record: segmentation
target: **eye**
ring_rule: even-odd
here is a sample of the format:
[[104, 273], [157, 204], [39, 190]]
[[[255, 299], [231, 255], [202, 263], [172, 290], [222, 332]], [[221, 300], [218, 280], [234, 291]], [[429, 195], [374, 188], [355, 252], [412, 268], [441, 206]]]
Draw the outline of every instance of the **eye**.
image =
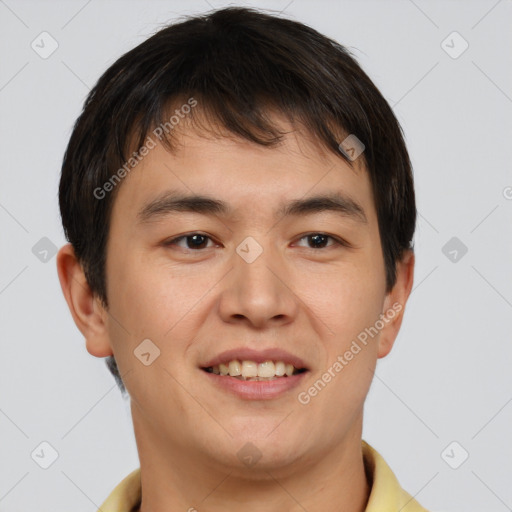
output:
[[[176, 245], [182, 248], [187, 249], [197, 250], [206, 248], [207, 242], [208, 240], [213, 241], [210, 237], [201, 233], [192, 233], [190, 234], [186, 234], [164, 242], [164, 246], [169, 246]], [[183, 241], [185, 242], [185, 246], [179, 244]]]
[[[303, 240], [311, 241], [313, 245], [312, 249], [321, 249], [326, 247], [339, 246], [344, 246], [348, 247], [350, 245], [340, 238], [330, 235], [323, 233], [310, 233], [300, 238], [299, 242]], [[334, 243], [326, 246], [328, 239], [332, 239]]]
[[[214, 245], [213, 239], [206, 235], [201, 233], [189, 233], [191, 234], [182, 235], [173, 239], [164, 242], [164, 246], [177, 246], [184, 249], [199, 250], [208, 248]], [[322, 249], [335, 246], [341, 246], [350, 247], [350, 245], [341, 238], [319, 232], [320, 233], [310, 233], [303, 236], [299, 239], [299, 242], [305, 240], [312, 243], [312, 247], [307, 247], [313, 249]], [[212, 245], [208, 246], [208, 241], [212, 242]], [[329, 238], [333, 243], [328, 244]]]

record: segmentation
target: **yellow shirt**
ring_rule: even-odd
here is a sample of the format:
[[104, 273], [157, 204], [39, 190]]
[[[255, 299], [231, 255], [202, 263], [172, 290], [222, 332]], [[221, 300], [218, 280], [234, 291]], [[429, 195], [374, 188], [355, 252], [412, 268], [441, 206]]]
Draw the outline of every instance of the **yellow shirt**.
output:
[[[381, 455], [362, 439], [363, 458], [367, 473], [370, 478], [371, 491], [365, 512], [428, 512], [401, 487], [396, 477]], [[139, 509], [141, 498], [141, 490], [140, 467], [125, 477], [114, 489], [101, 506], [99, 512], [132, 512]]]

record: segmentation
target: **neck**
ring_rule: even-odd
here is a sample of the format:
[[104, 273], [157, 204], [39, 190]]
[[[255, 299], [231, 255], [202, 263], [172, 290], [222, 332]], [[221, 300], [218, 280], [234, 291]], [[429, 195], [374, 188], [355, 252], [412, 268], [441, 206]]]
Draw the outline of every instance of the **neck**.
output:
[[338, 510], [349, 512], [364, 512], [370, 492], [370, 486], [366, 476], [361, 447], [361, 437], [362, 419], [338, 446], [324, 453], [305, 456], [285, 466], [257, 469], [257, 465], [249, 469], [223, 466], [201, 453], [191, 453], [190, 448], [179, 444], [169, 444], [169, 440], [160, 438], [137, 414], [132, 412], [141, 468], [142, 502], [138, 512], [165, 512], [173, 510], [220, 512], [239, 506], [246, 512], [259, 512], [263, 508], [269, 512], [287, 511], [292, 512], [324, 512]]

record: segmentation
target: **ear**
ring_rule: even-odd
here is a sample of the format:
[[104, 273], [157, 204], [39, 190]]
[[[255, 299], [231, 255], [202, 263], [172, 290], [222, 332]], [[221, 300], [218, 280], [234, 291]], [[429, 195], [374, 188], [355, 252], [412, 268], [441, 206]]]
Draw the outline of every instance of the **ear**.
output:
[[93, 294], [88, 284], [82, 267], [76, 258], [74, 250], [71, 244], [67, 244], [59, 250], [57, 257], [57, 270], [62, 290], [75, 323], [85, 338], [87, 351], [97, 357], [106, 357], [113, 354], [109, 340], [106, 321], [107, 313], [99, 298]]
[[383, 311], [382, 311], [384, 326], [380, 333], [378, 348], [378, 358], [385, 357], [391, 350], [399, 331], [402, 321], [406, 303], [410, 294], [412, 288], [414, 271], [415, 257], [412, 250], [406, 250], [402, 258], [397, 264], [397, 279], [393, 288], [386, 296], [383, 305]]

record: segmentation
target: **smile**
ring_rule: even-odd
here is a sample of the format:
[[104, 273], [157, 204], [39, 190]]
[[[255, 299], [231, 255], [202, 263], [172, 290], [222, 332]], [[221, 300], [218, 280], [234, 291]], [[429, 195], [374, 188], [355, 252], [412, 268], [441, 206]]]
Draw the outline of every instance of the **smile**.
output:
[[274, 361], [270, 360], [259, 363], [249, 360], [240, 361], [236, 360], [227, 361], [218, 365], [208, 367], [203, 369], [208, 372], [216, 375], [233, 377], [245, 381], [257, 381], [274, 380], [280, 378], [289, 377], [306, 371], [305, 368], [296, 368], [290, 363], [286, 363], [283, 361]]

